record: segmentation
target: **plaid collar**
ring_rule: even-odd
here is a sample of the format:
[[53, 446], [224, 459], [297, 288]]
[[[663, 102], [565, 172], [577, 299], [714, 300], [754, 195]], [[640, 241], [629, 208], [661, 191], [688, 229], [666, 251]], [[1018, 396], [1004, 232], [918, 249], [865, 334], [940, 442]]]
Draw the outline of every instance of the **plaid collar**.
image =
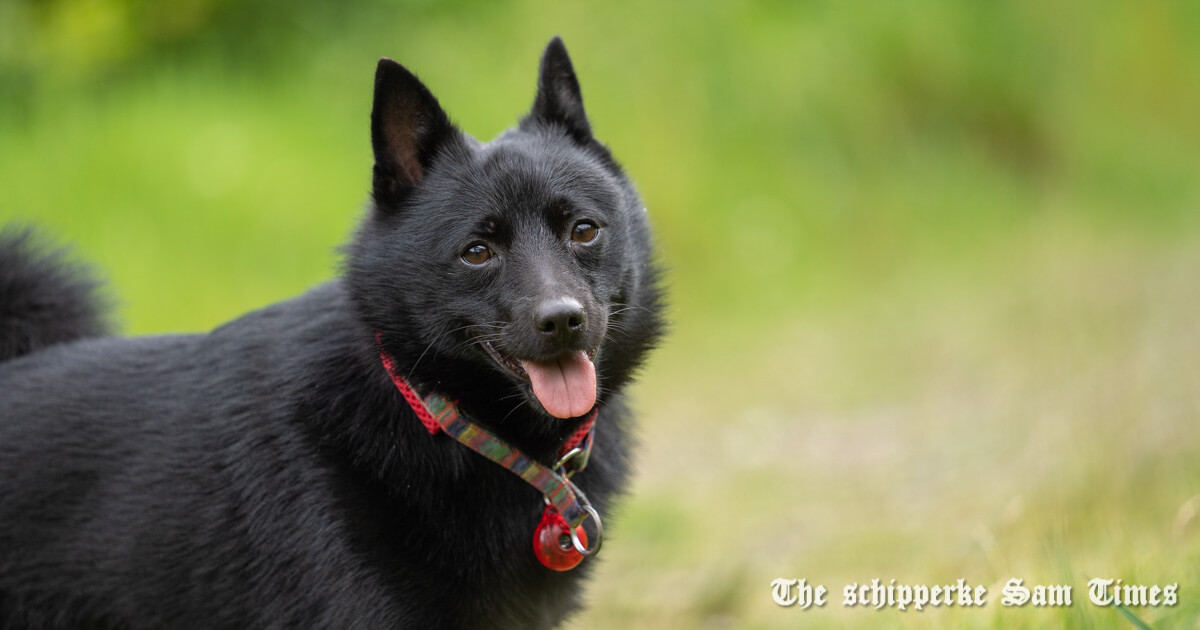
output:
[[[392, 381], [429, 433], [433, 435], [443, 432], [472, 450], [515, 474], [542, 494], [546, 506], [541, 520], [534, 532], [534, 553], [546, 568], [563, 571], [576, 567], [585, 557], [597, 554], [602, 542], [602, 527], [600, 517], [583, 492], [571, 481], [571, 477], [586, 467], [593, 443], [598, 407], [593, 409], [560, 448], [558, 460], [552, 468], [528, 457], [487, 429], [460, 413], [455, 403], [435, 393], [420, 396], [398, 371], [393, 358], [380, 346], [381, 362]], [[583, 525], [590, 515], [595, 525], [594, 541], [590, 546]]]

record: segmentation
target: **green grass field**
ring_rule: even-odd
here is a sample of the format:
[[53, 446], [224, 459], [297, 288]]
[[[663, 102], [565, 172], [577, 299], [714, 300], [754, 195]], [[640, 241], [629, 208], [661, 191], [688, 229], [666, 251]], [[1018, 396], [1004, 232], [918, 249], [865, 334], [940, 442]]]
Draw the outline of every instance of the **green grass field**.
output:
[[[1088, 602], [1087, 581], [1097, 577], [1179, 587], [1175, 607], [1131, 607], [1128, 613], [1155, 628], [1200, 628], [1200, 115], [1200, 5], [1182, 2], [842, 3], [449, 3], [377, 2], [353, 12], [290, 4], [191, 0], [170, 6], [121, 0], [15, 2], [0, 6], [0, 223], [35, 222], [104, 271], [128, 334], [203, 330], [334, 276], [340, 246], [364, 210], [371, 166], [367, 120], [375, 59], [390, 55], [417, 71], [464, 130], [486, 140], [513, 122], [532, 101], [537, 56], [550, 35], [561, 33], [573, 55], [594, 127], [634, 176], [654, 218], [671, 286], [672, 335], [650, 363], [635, 391], [642, 439], [635, 490], [615, 519], [578, 628], [781, 628], [808, 627], [1129, 628], [1129, 616]], [[988, 588], [986, 607], [880, 611], [842, 606], [842, 586], [874, 579], [908, 585], [967, 582]], [[1069, 608], [1001, 607], [1001, 588], [1010, 579], [1074, 587]], [[828, 605], [804, 611], [772, 603], [771, 581], [801, 577], [830, 589]]]

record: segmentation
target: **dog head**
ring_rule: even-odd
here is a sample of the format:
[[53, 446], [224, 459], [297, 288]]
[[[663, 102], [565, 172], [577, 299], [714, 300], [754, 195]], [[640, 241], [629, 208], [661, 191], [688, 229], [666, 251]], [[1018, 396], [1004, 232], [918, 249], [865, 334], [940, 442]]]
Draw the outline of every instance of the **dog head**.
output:
[[371, 130], [374, 152], [373, 207], [349, 250], [347, 279], [361, 318], [378, 332], [406, 375], [434, 386], [476, 409], [518, 408], [525, 403], [536, 413], [565, 419], [585, 415], [608, 393], [622, 387], [660, 333], [659, 292], [645, 208], [631, 183], [605, 146], [596, 141], [584, 110], [580, 87], [563, 43], [555, 37], [543, 53], [534, 105], [516, 126], [485, 145], [456, 129], [429, 90], [401, 64], [383, 58], [377, 68]]

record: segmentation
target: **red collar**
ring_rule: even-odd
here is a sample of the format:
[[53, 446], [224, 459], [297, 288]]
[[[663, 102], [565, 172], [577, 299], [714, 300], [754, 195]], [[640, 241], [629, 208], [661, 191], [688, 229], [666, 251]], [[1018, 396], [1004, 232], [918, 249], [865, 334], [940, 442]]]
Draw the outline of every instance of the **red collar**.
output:
[[[599, 409], [594, 407], [577, 430], [560, 447], [558, 462], [551, 468], [525, 455], [490, 431], [461, 414], [455, 403], [433, 392], [421, 397], [398, 371], [393, 358], [380, 345], [380, 359], [390, 378], [430, 434], [444, 432], [467, 447], [519, 476], [542, 494], [546, 505], [541, 521], [535, 529], [533, 542], [535, 555], [547, 568], [563, 571], [575, 568], [584, 557], [596, 554], [602, 543], [602, 527], [599, 515], [585, 495], [569, 478], [585, 468], [594, 441], [595, 421]], [[594, 541], [590, 547], [583, 525], [590, 515], [595, 525]]]

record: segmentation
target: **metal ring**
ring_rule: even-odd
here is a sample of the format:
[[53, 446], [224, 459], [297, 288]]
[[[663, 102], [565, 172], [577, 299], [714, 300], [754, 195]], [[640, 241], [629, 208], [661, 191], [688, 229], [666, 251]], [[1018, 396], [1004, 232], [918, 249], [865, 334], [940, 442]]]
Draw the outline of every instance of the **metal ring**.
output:
[[570, 463], [583, 454], [583, 449], [580, 447], [575, 447], [565, 454], [554, 464], [553, 469], [568, 478], [574, 475], [579, 469], [566, 470], [565, 467]]
[[[576, 551], [586, 557], [594, 556], [599, 550], [602, 544], [603, 536], [603, 531], [601, 521], [597, 511], [591, 505], [586, 502], [586, 498], [584, 502], [581, 506], [585, 511], [596, 522], [596, 529], [595, 544], [590, 550], [584, 546], [577, 533], [575, 527], [568, 527], [569, 532], [572, 544]], [[583, 521], [579, 524], [582, 525]]]

